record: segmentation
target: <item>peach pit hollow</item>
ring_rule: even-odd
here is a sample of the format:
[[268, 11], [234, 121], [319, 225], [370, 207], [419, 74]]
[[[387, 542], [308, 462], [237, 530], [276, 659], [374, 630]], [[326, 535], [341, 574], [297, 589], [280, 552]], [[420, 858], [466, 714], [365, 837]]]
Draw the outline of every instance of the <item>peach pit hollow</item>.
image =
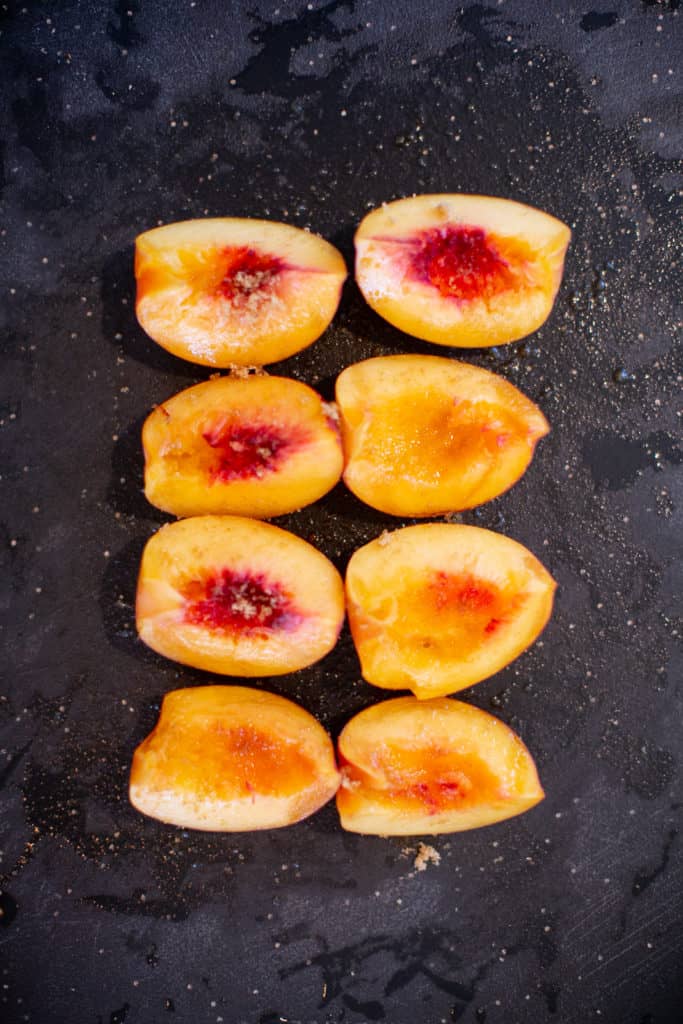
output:
[[520, 272], [527, 257], [524, 245], [501, 239], [479, 227], [459, 224], [447, 224], [440, 227], [427, 229], [407, 238], [385, 238], [381, 240], [405, 246], [408, 257], [406, 275], [410, 279], [434, 287], [442, 298], [467, 303], [477, 299], [490, 299], [499, 294], [519, 288], [522, 281]]
[[242, 634], [255, 634], [276, 631], [294, 631], [304, 618], [294, 605], [291, 596], [280, 583], [269, 581], [263, 573], [252, 574], [225, 568], [201, 580], [190, 581], [182, 590], [185, 598], [184, 619], [186, 623], [225, 633]]
[[309, 437], [303, 429], [289, 428], [287, 434], [273, 424], [251, 424], [235, 421], [221, 420], [211, 427], [204, 430], [202, 436], [205, 442], [216, 451], [217, 459], [208, 470], [210, 483], [227, 483], [232, 481], [254, 478], [258, 479], [276, 471], [293, 452], [305, 445]]
[[216, 293], [230, 302], [233, 307], [240, 309], [249, 309], [273, 293], [281, 273], [289, 267], [284, 260], [266, 253], [262, 253], [249, 246], [229, 247], [222, 249], [219, 258], [223, 265], [222, 275], [216, 288]]

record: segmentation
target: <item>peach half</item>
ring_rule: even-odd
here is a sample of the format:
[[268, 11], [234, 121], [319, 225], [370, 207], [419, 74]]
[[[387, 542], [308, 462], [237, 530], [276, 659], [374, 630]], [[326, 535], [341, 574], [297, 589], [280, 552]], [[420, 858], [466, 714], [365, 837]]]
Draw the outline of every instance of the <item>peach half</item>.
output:
[[337, 805], [343, 829], [353, 832], [378, 835], [412, 835], [449, 833], [489, 825], [524, 812], [544, 798], [533, 759], [519, 737], [497, 718], [479, 709], [456, 700], [436, 699], [421, 702], [409, 696], [380, 703], [357, 714], [345, 727], [337, 740], [342, 782], [337, 794]]
[[352, 492], [369, 506], [390, 514], [409, 517], [432, 516], [466, 509], [490, 500], [509, 488], [522, 476], [531, 461], [537, 441], [549, 431], [549, 425], [540, 410], [514, 386], [492, 372], [438, 356], [396, 355], [369, 359], [346, 368], [338, 378], [336, 389], [346, 461], [343, 479]]
[[472, 526], [434, 523], [408, 527], [383, 535], [356, 551], [349, 561], [346, 578], [347, 609], [352, 636], [366, 681], [376, 686], [389, 689], [409, 688], [420, 699], [439, 697], [461, 690], [496, 673], [523, 652], [539, 635], [551, 614], [555, 582], [538, 560], [521, 544], [491, 531]]
[[232, 376], [211, 380], [185, 390], [156, 407], [145, 422], [142, 433], [145, 456], [145, 494], [151, 504], [177, 516], [226, 513], [264, 518], [285, 514], [316, 501], [339, 481], [343, 459], [335, 406], [326, 405], [315, 391], [294, 379], [264, 376]]
[[549, 317], [562, 277], [565, 253], [572, 235], [569, 228], [551, 215], [517, 202], [491, 197], [458, 194], [421, 195], [388, 203], [366, 215], [356, 231], [356, 280], [368, 304], [386, 320], [408, 334], [436, 344], [463, 347], [495, 346], [520, 339], [536, 330]]
[[215, 685], [175, 690], [164, 697], [158, 724], [134, 752], [128, 793], [133, 806], [144, 814], [184, 828], [230, 832], [277, 828], [292, 824], [314, 813], [333, 797], [340, 783], [331, 740], [317, 720], [300, 706], [277, 695], [247, 687]]
[[135, 273], [137, 284], [136, 314], [142, 327], [153, 340], [174, 355], [202, 365], [219, 367], [269, 364], [285, 358], [312, 344], [328, 326], [337, 309], [346, 272], [345, 262], [336, 248], [318, 236], [286, 224], [248, 218], [209, 218], [170, 224], [147, 231], [136, 238]]
[[150, 648], [175, 661], [219, 674], [243, 676], [277, 675], [295, 671], [318, 661], [334, 647], [344, 619], [344, 597], [341, 576], [324, 555], [302, 539], [275, 526], [256, 520], [226, 516], [201, 516], [166, 524], [150, 538], [143, 552], [137, 590], [136, 617], [139, 636]]

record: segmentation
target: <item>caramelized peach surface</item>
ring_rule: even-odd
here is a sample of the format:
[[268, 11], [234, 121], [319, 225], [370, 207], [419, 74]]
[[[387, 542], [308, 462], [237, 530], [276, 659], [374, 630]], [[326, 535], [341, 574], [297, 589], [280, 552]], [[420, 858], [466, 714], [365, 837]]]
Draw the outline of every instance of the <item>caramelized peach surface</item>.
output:
[[489, 371], [441, 357], [412, 355], [398, 355], [368, 359], [345, 369], [337, 380], [336, 395], [340, 412], [346, 463], [343, 481], [363, 502], [392, 515], [416, 517], [436, 515], [469, 508], [494, 498], [514, 484], [529, 466], [537, 441], [549, 431], [548, 423], [539, 409], [513, 385]]
[[152, 504], [179, 517], [224, 512], [263, 518], [291, 512], [318, 499], [336, 484], [341, 474], [343, 460], [335, 407], [326, 405], [312, 389], [293, 379], [265, 376], [217, 378], [185, 390], [156, 407], [144, 424], [142, 435], [145, 458], [145, 494]]
[[421, 701], [407, 696], [377, 704], [359, 713], [344, 728], [337, 743], [343, 780], [336, 798], [343, 829], [354, 832], [383, 835], [412, 835], [445, 833], [465, 830], [497, 822], [527, 810], [544, 797], [533, 760], [521, 740], [503, 722], [471, 705], [443, 698]]
[[564, 258], [571, 235], [569, 228], [554, 217], [528, 206], [500, 198], [455, 194], [417, 196], [388, 203], [366, 215], [356, 233], [356, 280], [366, 300], [383, 318], [410, 335], [441, 345], [468, 347], [492, 346], [517, 340], [535, 331], [549, 316], [563, 274]]
[[322, 726], [304, 709], [289, 700], [261, 690], [235, 686], [207, 686], [173, 691], [165, 696], [157, 726], [135, 751], [130, 778], [130, 800], [144, 814], [181, 827], [220, 831], [239, 831], [283, 827], [313, 814], [335, 794], [339, 783], [332, 744]]
[[410, 688], [419, 699], [438, 697], [461, 690], [494, 674], [513, 660], [537, 638], [551, 614], [555, 582], [542, 565], [524, 546], [506, 537], [477, 527], [451, 524], [424, 524], [387, 533], [356, 551], [349, 562], [346, 578], [347, 612], [364, 679], [376, 686], [391, 689]]
[[164, 525], [148, 542], [143, 553], [138, 584], [136, 608], [137, 629], [141, 639], [156, 652], [179, 662], [224, 675], [276, 675], [298, 670], [319, 660], [335, 645], [345, 615], [342, 579], [327, 558], [305, 541], [277, 527], [256, 520], [227, 516], [200, 516]]
[[286, 224], [246, 218], [211, 218], [170, 224], [142, 233], [136, 240], [135, 272], [137, 283], [136, 310], [139, 322], [152, 339], [173, 354], [196, 363], [218, 367], [268, 364], [286, 358], [311, 344], [323, 333], [335, 314], [347, 271], [341, 253], [320, 237]]

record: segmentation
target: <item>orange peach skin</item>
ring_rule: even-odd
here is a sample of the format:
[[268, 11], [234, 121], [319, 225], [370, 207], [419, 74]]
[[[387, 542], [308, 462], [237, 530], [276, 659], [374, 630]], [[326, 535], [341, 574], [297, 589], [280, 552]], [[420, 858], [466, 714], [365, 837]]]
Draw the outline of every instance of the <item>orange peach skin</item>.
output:
[[363, 676], [372, 685], [389, 689], [410, 689], [420, 699], [443, 696], [463, 689], [493, 675], [520, 655], [539, 635], [551, 615], [555, 582], [542, 565], [524, 546], [506, 537], [477, 527], [452, 524], [428, 524], [409, 527], [385, 534], [353, 553], [346, 574], [347, 613]]
[[[543, 324], [551, 312], [562, 277], [565, 255], [571, 236], [570, 228], [552, 216], [527, 205], [500, 198], [459, 194], [434, 194], [402, 199], [384, 205], [365, 216], [356, 233], [356, 280], [368, 304], [387, 321], [408, 334], [439, 345], [463, 347], [486, 347], [512, 342], [530, 334]], [[432, 283], [415, 279], [411, 272], [409, 241], [423, 233], [452, 226], [479, 229], [515, 274], [515, 285], [490, 296], [462, 301], [441, 294]]]
[[537, 406], [514, 386], [497, 375], [468, 364], [437, 356], [397, 355], [370, 359], [346, 368], [337, 380], [336, 395], [340, 412], [345, 456], [344, 480], [350, 490], [366, 504], [392, 515], [411, 517], [439, 515], [480, 505], [504, 492], [522, 476], [531, 461], [537, 441], [549, 431], [549, 424]]
[[457, 700], [437, 699], [421, 702], [406, 696], [372, 706], [356, 715], [344, 728], [338, 740], [339, 759], [342, 770], [342, 782], [337, 794], [337, 807], [344, 830], [372, 835], [412, 835], [450, 833], [489, 825], [524, 812], [544, 798], [533, 759], [519, 737], [494, 716]]
[[[143, 553], [138, 582], [136, 606], [137, 629], [142, 642], [169, 659], [214, 673], [243, 676], [278, 675], [298, 670], [319, 660], [334, 647], [344, 619], [343, 583], [336, 569], [323, 554], [300, 538], [277, 527], [256, 520], [226, 516], [202, 516], [164, 525], [148, 542]], [[263, 578], [280, 592], [285, 613], [282, 626], [260, 625], [258, 611], [269, 606], [267, 592], [259, 605], [257, 594], [239, 592], [241, 579], [258, 589]], [[211, 627], [211, 601], [219, 618], [241, 617], [245, 628]], [[239, 582], [221, 594], [221, 574]], [[196, 614], [208, 605], [206, 615]]]
[[[335, 406], [326, 405], [317, 393], [304, 384], [287, 378], [266, 376], [230, 377], [211, 380], [187, 389], [158, 405], [144, 423], [142, 438], [145, 457], [145, 495], [152, 505], [180, 517], [207, 514], [232, 514], [266, 518], [291, 512], [318, 500], [338, 482], [344, 463]], [[242, 458], [247, 447], [254, 471], [221, 475], [221, 451], [206, 438], [226, 432], [225, 452], [229, 466], [230, 445], [237, 447]], [[269, 443], [283, 446], [272, 459], [267, 457]]]
[[183, 828], [229, 832], [278, 828], [298, 822], [318, 810], [333, 797], [340, 783], [331, 740], [317, 720], [297, 704], [262, 690], [233, 686], [206, 686], [173, 691], [165, 696], [157, 726], [135, 751], [131, 769], [129, 793], [132, 806], [146, 815]]
[[[211, 218], [179, 222], [152, 229], [136, 238], [135, 273], [137, 284], [136, 314], [142, 327], [155, 342], [176, 356], [202, 365], [221, 367], [269, 364], [285, 358], [312, 344], [329, 325], [337, 309], [347, 268], [339, 251], [319, 236], [285, 224], [248, 218]], [[282, 267], [267, 289], [256, 288], [257, 281], [243, 278], [254, 291], [245, 293], [245, 301], [236, 307], [220, 292], [226, 269], [226, 255], [242, 249], [281, 261]]]

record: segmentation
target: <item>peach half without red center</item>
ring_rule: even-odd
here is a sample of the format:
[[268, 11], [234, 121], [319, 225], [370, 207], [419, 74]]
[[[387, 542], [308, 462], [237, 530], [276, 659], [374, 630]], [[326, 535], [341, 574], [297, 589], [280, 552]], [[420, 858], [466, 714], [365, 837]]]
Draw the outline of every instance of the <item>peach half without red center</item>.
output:
[[389, 240], [407, 247], [409, 253], [408, 274], [414, 279], [431, 285], [437, 289], [441, 296], [463, 302], [496, 294], [516, 287], [518, 279], [511, 257], [507, 259], [501, 255], [499, 244], [492, 235], [477, 227], [451, 224], [421, 232], [410, 238]]
[[302, 622], [302, 616], [295, 608], [292, 598], [280, 584], [267, 580], [264, 574], [253, 575], [224, 568], [202, 581], [195, 580], [186, 585], [183, 592], [186, 600], [184, 616], [187, 623], [225, 632], [250, 633], [274, 630], [293, 630]]

